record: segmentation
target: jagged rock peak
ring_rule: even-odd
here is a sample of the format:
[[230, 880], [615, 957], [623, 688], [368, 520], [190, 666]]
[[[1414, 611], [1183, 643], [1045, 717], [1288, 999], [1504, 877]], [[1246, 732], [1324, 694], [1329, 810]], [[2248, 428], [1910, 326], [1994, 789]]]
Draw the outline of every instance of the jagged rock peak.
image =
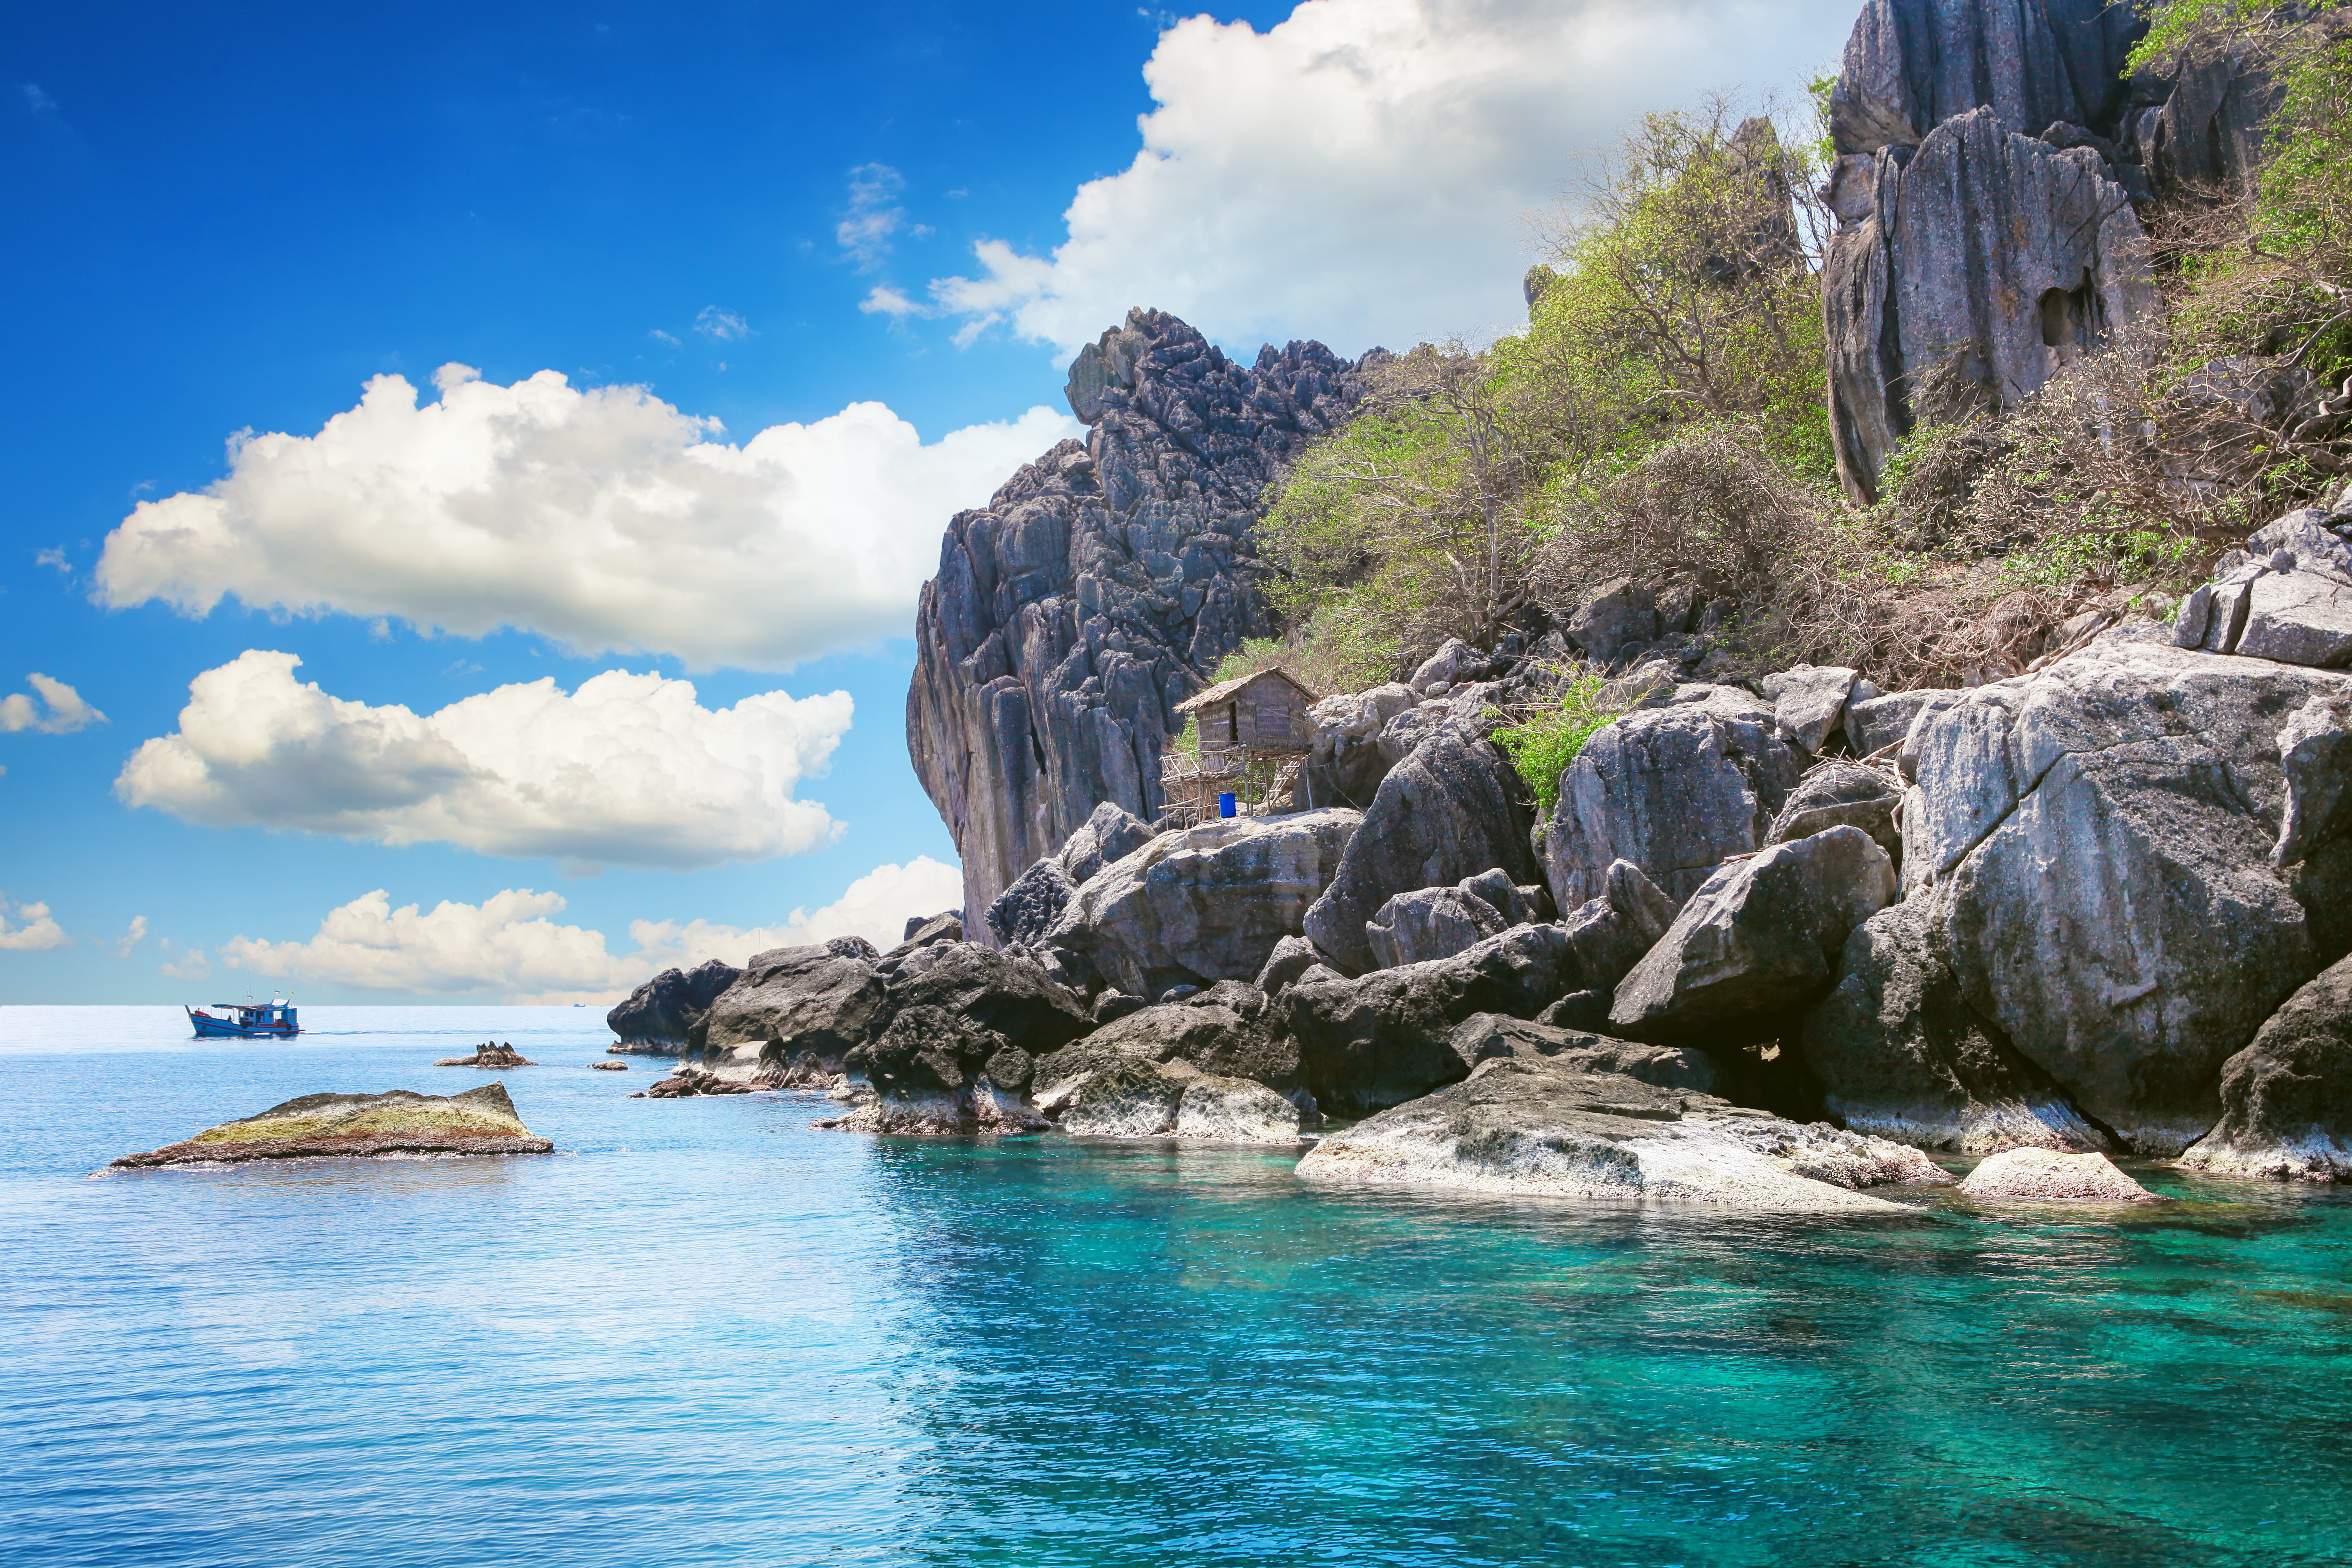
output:
[[1267, 630], [1252, 531], [1265, 488], [1308, 441], [1342, 423], [1362, 395], [1362, 368], [1312, 342], [1265, 348], [1248, 367], [1231, 360], [1190, 326], [1164, 311], [1139, 309], [1076, 357], [1066, 390], [1074, 412], [1091, 427], [1084, 442], [1065, 441], [1017, 472], [987, 505], [950, 521], [937, 577], [923, 588], [918, 619], [919, 665], [908, 694], [908, 737], [915, 769], [954, 837], [964, 865], [967, 911], [985, 910], [1026, 867], [1055, 850], [1107, 800], [1148, 821], [1160, 812], [1160, 750], [1181, 727], [1172, 710], [1244, 637]]
[[1980, 106], [1992, 109], [2002, 129], [2032, 136], [2059, 121], [2114, 136], [2131, 97], [2122, 71], [2131, 47], [2146, 34], [2147, 20], [2133, 8], [2105, 0], [1868, 0], [1849, 40], [1831, 100], [1830, 124], [1835, 149], [1841, 154], [1872, 153], [1886, 146], [1916, 146], [1943, 121]]

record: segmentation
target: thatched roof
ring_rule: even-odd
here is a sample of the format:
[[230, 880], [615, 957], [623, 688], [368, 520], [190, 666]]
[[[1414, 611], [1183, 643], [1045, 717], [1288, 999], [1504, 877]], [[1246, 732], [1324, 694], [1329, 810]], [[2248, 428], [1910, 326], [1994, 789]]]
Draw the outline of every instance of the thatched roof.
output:
[[1280, 679], [1300, 693], [1306, 702], [1310, 704], [1319, 700], [1318, 694], [1278, 667], [1268, 668], [1214, 685], [1175, 706], [1174, 712], [1188, 714], [1234, 698], [1246, 688], [1260, 680], [1270, 678]]

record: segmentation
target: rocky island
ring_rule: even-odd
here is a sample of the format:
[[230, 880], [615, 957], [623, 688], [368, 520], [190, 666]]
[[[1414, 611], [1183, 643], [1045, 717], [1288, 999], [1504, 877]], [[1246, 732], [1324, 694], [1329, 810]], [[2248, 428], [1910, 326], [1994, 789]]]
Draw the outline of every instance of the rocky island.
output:
[[503, 1085], [493, 1083], [452, 1096], [436, 1097], [398, 1089], [374, 1094], [319, 1093], [295, 1098], [250, 1117], [230, 1121], [160, 1149], [126, 1155], [112, 1162], [113, 1167], [133, 1169], [286, 1159], [551, 1153], [552, 1142], [532, 1133], [520, 1119]]
[[[1286, 1144], [1332, 1128], [1299, 1166], [1312, 1179], [1844, 1212], [1950, 1184], [1930, 1155], [1982, 1156], [1972, 1194], [2133, 1202], [2147, 1195], [2109, 1155], [2238, 1178], [2352, 1180], [2352, 395], [2313, 377], [2315, 345], [2352, 363], [2338, 285], [2277, 284], [2312, 328], [2180, 372], [2163, 356], [2200, 352], [2164, 302], [2200, 285], [2171, 258], [2261, 195], [2259, 148], [2296, 56], [2176, 38], [2150, 60], [2143, 18], [2087, 0], [2031, 9], [1872, 2], [1825, 96], [1820, 191], [1763, 120], [1729, 131], [1670, 118], [1677, 174], [1631, 176], [1617, 216], [1685, 210], [1712, 223], [1680, 261], [1694, 307], [1766, 315], [1815, 289], [1808, 338], [1772, 324], [1819, 450], [1768, 423], [1775, 396], [1710, 383], [1711, 415], [1638, 413], [1597, 437], [1511, 399], [1541, 379], [1525, 345], [1341, 358], [1307, 342], [1234, 361], [1169, 313], [1139, 308], [1076, 357], [1066, 395], [1087, 426], [950, 522], [919, 616], [907, 741], [964, 862], [965, 908], [915, 921], [887, 952], [851, 937], [658, 977], [611, 1015], [616, 1046], [686, 1056], [699, 1084], [827, 1089], [852, 1108], [829, 1125], [866, 1131], [1217, 1138]], [[1573, 290], [1602, 287], [1590, 248], [1528, 275], [1529, 342], [1583, 353]], [[1360, 519], [1466, 474], [1483, 477], [1421, 558]], [[1632, 473], [1598, 486], [1542, 466], [1576, 439], [1644, 453]], [[1302, 697], [1286, 719], [1202, 709], [1273, 671]], [[1480, 468], [1508, 417], [1554, 419], [1517, 469]], [[1790, 224], [1792, 205], [1824, 225], [1819, 272]], [[1381, 476], [1418, 438], [1451, 464]], [[2113, 409], [2146, 384], [2135, 451]], [[2139, 531], [2087, 521], [2130, 493]], [[2228, 468], [2250, 443], [2299, 467]]]

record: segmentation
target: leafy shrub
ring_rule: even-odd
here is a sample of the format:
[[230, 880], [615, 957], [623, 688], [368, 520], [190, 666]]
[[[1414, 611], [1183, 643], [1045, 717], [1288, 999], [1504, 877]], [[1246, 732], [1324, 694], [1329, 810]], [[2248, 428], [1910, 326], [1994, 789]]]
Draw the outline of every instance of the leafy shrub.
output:
[[[1570, 679], [1556, 708], [1497, 726], [1490, 738], [1504, 750], [1536, 796], [1540, 811], [1548, 816], [1557, 805], [1560, 780], [1592, 734], [1619, 715], [1600, 700], [1605, 685], [1600, 675], [1588, 673]], [[1500, 710], [1490, 710], [1490, 716], [1502, 717]]]

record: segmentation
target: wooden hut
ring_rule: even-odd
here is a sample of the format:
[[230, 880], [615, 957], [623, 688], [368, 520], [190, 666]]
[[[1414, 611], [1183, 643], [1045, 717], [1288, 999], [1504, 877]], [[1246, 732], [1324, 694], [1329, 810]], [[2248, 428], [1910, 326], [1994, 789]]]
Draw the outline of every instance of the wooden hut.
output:
[[1238, 810], [1256, 812], [1285, 809], [1312, 742], [1313, 728], [1307, 711], [1318, 694], [1276, 666], [1210, 687], [1177, 706], [1175, 711], [1193, 719], [1198, 730], [1198, 751], [1172, 748], [1163, 756], [1162, 781], [1167, 805], [1199, 819], [1217, 816], [1220, 795], [1235, 794]]

